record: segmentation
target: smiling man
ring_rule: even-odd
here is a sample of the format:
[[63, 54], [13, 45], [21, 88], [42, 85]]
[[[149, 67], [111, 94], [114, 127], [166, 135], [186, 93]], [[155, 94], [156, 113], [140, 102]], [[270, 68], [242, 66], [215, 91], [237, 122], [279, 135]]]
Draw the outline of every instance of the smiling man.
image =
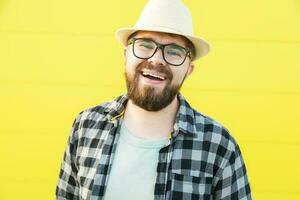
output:
[[184, 80], [193, 72], [194, 66], [193, 61], [207, 54], [209, 50], [209, 45], [205, 40], [193, 35], [191, 15], [185, 5], [179, 0], [149, 0], [134, 28], [127, 28], [119, 29], [116, 34], [117, 38], [124, 46], [125, 74], [127, 89], [127, 94], [120, 96], [116, 100], [86, 110], [80, 113], [74, 122], [62, 163], [56, 193], [57, 199], [153, 200], [176, 199], [180, 200], [199, 199], [251, 199], [251, 193], [244, 162], [237, 143], [224, 127], [212, 119], [193, 109], [179, 92]]

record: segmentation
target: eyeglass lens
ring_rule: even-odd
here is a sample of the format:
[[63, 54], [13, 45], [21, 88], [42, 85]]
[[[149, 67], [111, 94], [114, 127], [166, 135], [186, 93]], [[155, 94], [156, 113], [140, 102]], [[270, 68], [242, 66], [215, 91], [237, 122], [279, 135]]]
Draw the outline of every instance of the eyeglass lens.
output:
[[[168, 63], [172, 65], [181, 65], [184, 61], [187, 55], [187, 53], [185, 49], [184, 48], [174, 44], [170, 44], [166, 45], [162, 45], [163, 47], [163, 54], [164, 60]], [[138, 58], [146, 59], [150, 58], [154, 55], [157, 50], [157, 44], [153, 41], [149, 39], [135, 39], [133, 47], [134, 53]]]

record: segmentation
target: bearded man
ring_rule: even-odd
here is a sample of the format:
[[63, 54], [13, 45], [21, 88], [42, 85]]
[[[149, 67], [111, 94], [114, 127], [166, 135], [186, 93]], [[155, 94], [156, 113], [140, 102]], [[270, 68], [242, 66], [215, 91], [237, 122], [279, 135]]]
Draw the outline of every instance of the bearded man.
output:
[[178, 200], [201, 199], [252, 199], [245, 166], [238, 144], [224, 127], [217, 122], [192, 108], [179, 91], [186, 78], [193, 72], [194, 66], [193, 62], [207, 54], [209, 50], [209, 45], [205, 40], [193, 35], [191, 15], [187, 7], [179, 0], [149, 0], [136, 24], [133, 28], [127, 28], [119, 29], [116, 34], [117, 38], [124, 46], [125, 74], [127, 89], [127, 93], [110, 102], [86, 110], [80, 113], [74, 122], [62, 163], [56, 193], [57, 199], [128, 200], [154, 200], [174, 199]]

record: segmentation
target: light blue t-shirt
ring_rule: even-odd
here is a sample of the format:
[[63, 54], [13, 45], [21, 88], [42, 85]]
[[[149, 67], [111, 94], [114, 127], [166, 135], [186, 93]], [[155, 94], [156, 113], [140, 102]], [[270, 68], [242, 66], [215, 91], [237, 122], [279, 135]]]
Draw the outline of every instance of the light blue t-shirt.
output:
[[108, 180], [108, 184], [105, 192], [104, 199], [107, 200], [154, 200], [154, 188], [157, 174], [156, 170], [158, 161], [159, 150], [168, 143], [168, 138], [157, 139], [153, 140], [141, 138], [133, 135], [123, 124], [120, 129], [120, 137], [118, 141], [116, 150], [112, 166]]

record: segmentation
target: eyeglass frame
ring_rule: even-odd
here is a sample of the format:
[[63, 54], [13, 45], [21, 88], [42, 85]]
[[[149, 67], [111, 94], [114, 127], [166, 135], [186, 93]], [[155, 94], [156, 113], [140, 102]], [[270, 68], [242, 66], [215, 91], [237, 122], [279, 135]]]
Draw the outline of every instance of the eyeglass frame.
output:
[[[183, 47], [179, 45], [173, 43], [163, 44], [157, 42], [151, 39], [147, 38], [137, 38], [133, 37], [128, 40], [128, 45], [131, 45], [132, 43], [132, 48], [134, 56], [140, 59], [144, 59], [145, 60], [149, 59], [154, 56], [157, 51], [157, 49], [159, 49], [161, 50], [164, 61], [170, 65], [174, 66], [178, 66], [182, 65], [185, 61], [188, 56], [191, 60], [192, 59], [191, 54], [191, 50], [188, 48]], [[169, 62], [165, 59], [164, 50], [165, 47], [169, 45], [175, 45], [185, 50], [186, 52], [186, 54], [183, 60], [180, 64], [173, 64]], [[151, 56], [147, 58], [143, 58], [136, 55], [134, 48], [135, 41], [140, 39], [144, 40], [148, 40], [152, 42], [156, 45], [156, 48]]]

